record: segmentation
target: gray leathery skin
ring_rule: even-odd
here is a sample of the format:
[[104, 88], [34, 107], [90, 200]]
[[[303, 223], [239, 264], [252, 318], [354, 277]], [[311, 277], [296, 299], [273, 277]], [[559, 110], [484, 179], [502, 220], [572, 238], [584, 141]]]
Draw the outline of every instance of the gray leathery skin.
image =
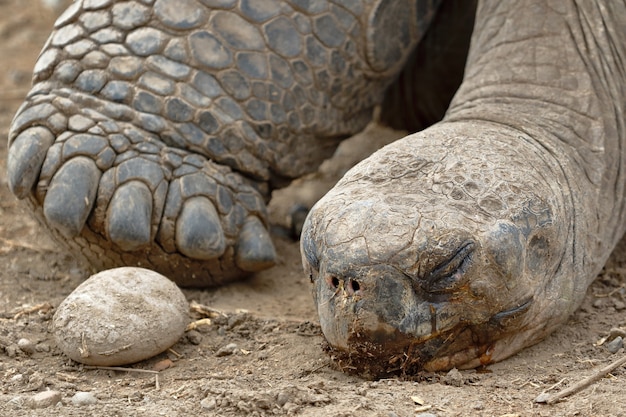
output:
[[464, 78], [442, 122], [390, 144], [356, 166], [312, 209], [302, 231], [303, 263], [312, 280], [323, 332], [342, 366], [371, 376], [475, 367], [501, 360], [548, 336], [574, 312], [626, 229], [625, 111], [626, 95], [626, 6], [623, 2], [534, 0], [520, 3], [486, 0], [479, 2]]

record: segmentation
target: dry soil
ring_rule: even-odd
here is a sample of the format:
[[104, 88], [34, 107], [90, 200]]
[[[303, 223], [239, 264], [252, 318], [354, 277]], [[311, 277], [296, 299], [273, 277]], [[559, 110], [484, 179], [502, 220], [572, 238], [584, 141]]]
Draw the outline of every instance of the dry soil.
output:
[[[187, 299], [219, 311], [208, 323], [185, 335], [170, 351], [131, 367], [139, 371], [167, 368], [155, 373], [87, 369], [60, 354], [47, 328], [55, 308], [89, 273], [63, 252], [26, 213], [7, 189], [5, 175], [6, 141], [0, 141], [0, 416], [81, 416], [85, 415], [130, 416], [188, 416], [192, 415], [241, 416], [295, 415], [300, 416], [575, 416], [626, 416], [626, 369], [622, 366], [577, 394], [553, 405], [537, 404], [533, 400], [544, 391], [552, 393], [577, 383], [599, 368], [624, 356], [624, 349], [612, 354], [599, 342], [613, 328], [626, 328], [626, 246], [617, 249], [598, 280], [592, 285], [583, 304], [565, 326], [539, 344], [502, 363], [491, 365], [488, 369], [418, 375], [414, 380], [398, 379], [368, 381], [342, 373], [322, 350], [322, 340], [307, 278], [302, 274], [298, 243], [279, 236], [275, 238], [280, 260], [276, 267], [242, 282], [211, 290], [184, 290]], [[11, 119], [30, 85], [30, 71], [54, 21], [54, 13], [35, 0], [0, 0], [0, 137], [6, 137]], [[309, 182], [315, 187], [299, 187], [280, 196], [272, 206], [273, 219], [281, 224], [294, 199], [312, 201], [331, 181], [332, 174], [344, 169], [331, 163]], [[354, 140], [360, 144], [344, 147], [338, 160], [354, 159], [355, 151], [398, 134], [375, 127]], [[36, 393], [49, 390], [59, 392], [61, 402], [44, 409], [33, 408]], [[94, 404], [76, 404], [76, 392], [91, 392]], [[202, 314], [192, 313], [192, 319], [202, 318]]]

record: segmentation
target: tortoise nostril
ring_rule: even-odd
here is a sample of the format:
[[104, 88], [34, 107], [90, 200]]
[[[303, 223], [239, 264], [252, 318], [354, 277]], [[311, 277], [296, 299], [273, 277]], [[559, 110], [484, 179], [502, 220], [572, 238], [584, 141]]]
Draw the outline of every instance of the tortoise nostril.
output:
[[330, 275], [326, 277], [326, 281], [333, 290], [337, 290], [341, 289], [345, 291], [349, 294], [353, 294], [357, 292], [361, 289], [361, 285], [357, 280], [351, 279], [344, 279], [334, 276]]

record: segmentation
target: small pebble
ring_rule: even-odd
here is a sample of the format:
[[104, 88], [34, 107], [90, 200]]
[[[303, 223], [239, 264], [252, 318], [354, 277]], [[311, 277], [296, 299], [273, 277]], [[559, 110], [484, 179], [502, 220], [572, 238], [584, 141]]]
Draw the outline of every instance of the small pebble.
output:
[[62, 397], [60, 391], [54, 391], [50, 390], [37, 393], [28, 399], [27, 403], [29, 407], [34, 409], [45, 408], [56, 404], [60, 402]]
[[271, 409], [272, 405], [271, 401], [266, 398], [257, 398], [254, 402], [254, 403], [256, 407], [264, 410], [268, 410]]
[[11, 358], [15, 358], [17, 355], [19, 351], [21, 351], [17, 345], [18, 344], [12, 344], [5, 347], [5, 352], [7, 356]]
[[417, 417], [437, 417], [436, 415], [431, 413], [426, 412], [424, 413], [420, 413], [415, 416]]
[[73, 405], [78, 406], [89, 405], [97, 403], [97, 399], [92, 392], [76, 392], [74, 396], [70, 399]]
[[199, 345], [202, 341], [202, 337], [201, 333], [195, 330], [191, 330], [186, 333], [187, 340], [192, 344], [195, 345]]
[[174, 366], [174, 364], [172, 360], [168, 359], [164, 359], [154, 364], [153, 369], [155, 371], [159, 372]]
[[202, 400], [201, 400], [200, 404], [202, 408], [208, 410], [212, 410], [216, 408], [217, 404], [215, 399], [207, 397]]
[[35, 352], [35, 346], [30, 340], [25, 338], [22, 338], [18, 340], [17, 345], [22, 351], [28, 354], [31, 354]]
[[626, 303], [623, 303], [625, 302], [619, 300], [615, 300], [614, 303], [614, 308], [618, 311], [620, 311], [626, 309]]
[[40, 343], [35, 346], [35, 350], [38, 352], [50, 352], [50, 345], [46, 343]]
[[616, 337], [619, 336], [623, 337], [621, 338], [626, 338], [626, 330], [625, 330], [621, 328], [611, 328], [609, 335], [609, 339], [611, 340]]
[[234, 354], [238, 347], [235, 343], [231, 343], [221, 348], [217, 351], [215, 355], [218, 357], [221, 357], [230, 355]]
[[24, 398], [20, 396], [18, 396], [10, 399], [7, 403], [8, 404], [13, 407], [16, 408], [22, 408], [24, 405]]
[[228, 328], [231, 329], [245, 322], [247, 318], [247, 314], [239, 314], [229, 317], [228, 322]]
[[444, 378], [444, 381], [447, 385], [459, 387], [463, 385], [464, 383], [464, 379], [461, 373], [455, 367], [448, 372]]
[[281, 407], [282, 407], [293, 398], [290, 392], [284, 391], [280, 391], [277, 396], [276, 403]]
[[617, 353], [620, 349], [624, 347], [624, 342], [622, 337], [621, 336], [617, 336], [612, 340], [608, 343], [606, 345], [607, 350], [611, 353]]

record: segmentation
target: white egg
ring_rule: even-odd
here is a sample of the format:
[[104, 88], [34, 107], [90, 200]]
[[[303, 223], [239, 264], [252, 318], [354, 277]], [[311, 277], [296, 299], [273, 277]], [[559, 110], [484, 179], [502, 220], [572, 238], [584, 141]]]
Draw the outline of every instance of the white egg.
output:
[[53, 318], [52, 329], [58, 346], [62, 352], [75, 361], [89, 365], [116, 366], [137, 362], [151, 357], [171, 347], [182, 335], [189, 320], [187, 300], [178, 287], [167, 278], [151, 270], [133, 267], [122, 267], [101, 272], [92, 276], [75, 289], [59, 306]]

